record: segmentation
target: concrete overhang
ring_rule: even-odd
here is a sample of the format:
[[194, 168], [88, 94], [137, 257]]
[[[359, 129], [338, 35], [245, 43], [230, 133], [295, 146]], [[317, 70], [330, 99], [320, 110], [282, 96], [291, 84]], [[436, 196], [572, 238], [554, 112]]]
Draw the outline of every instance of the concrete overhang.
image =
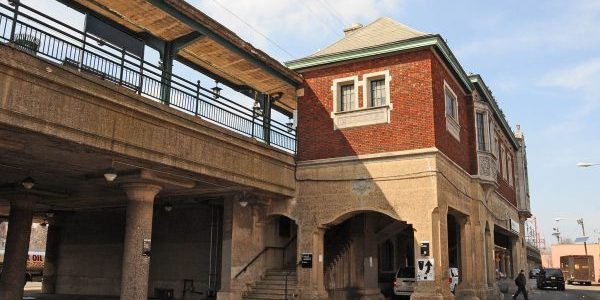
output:
[[177, 56], [180, 60], [235, 88], [249, 87], [257, 91], [268, 94], [282, 93], [282, 97], [274, 104], [276, 109], [290, 113], [296, 109], [296, 87], [303, 81], [300, 75], [242, 39], [230, 30], [185, 1], [179, 0], [131, 0], [125, 1], [103, 0], [59, 0], [68, 6], [94, 15], [143, 40], [157, 39], [161, 41], [170, 42], [185, 40], [180, 46]]

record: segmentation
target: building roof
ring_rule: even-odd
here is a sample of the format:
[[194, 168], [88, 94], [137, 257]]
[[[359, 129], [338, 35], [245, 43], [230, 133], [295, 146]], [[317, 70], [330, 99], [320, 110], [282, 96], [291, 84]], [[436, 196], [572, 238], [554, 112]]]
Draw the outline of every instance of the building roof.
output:
[[290, 68], [301, 72], [305, 69], [331, 64], [399, 52], [430, 48], [435, 50], [458, 79], [464, 89], [469, 92], [472, 90], [472, 85], [467, 75], [458, 61], [440, 35], [420, 32], [387, 17], [383, 17], [365, 26], [356, 25], [345, 30], [346, 36], [314, 54], [284, 63]]
[[178, 59], [210, 76], [234, 87], [250, 87], [261, 92], [271, 94], [281, 92], [283, 97], [273, 105], [289, 112], [296, 109], [296, 88], [302, 81], [301, 76], [244, 40], [227, 28], [190, 4], [183, 0], [132, 0], [124, 1], [102, 0], [58, 0], [69, 6], [91, 14], [133, 36], [145, 40], [149, 46], [163, 42], [182, 43], [177, 55]]
[[322, 49], [311, 55], [313, 57], [338, 53], [386, 44], [410, 39], [427, 35], [427, 34], [416, 30], [387, 17], [383, 17], [363, 27], [359, 25], [357, 30], [348, 30], [345, 37]]

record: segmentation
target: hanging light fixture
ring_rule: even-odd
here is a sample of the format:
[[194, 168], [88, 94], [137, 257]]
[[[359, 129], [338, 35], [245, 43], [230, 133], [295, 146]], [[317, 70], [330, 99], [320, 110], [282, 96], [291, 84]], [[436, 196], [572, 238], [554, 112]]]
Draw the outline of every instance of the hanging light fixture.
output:
[[241, 207], [246, 207], [248, 204], [248, 200], [246, 198], [246, 192], [244, 191], [241, 199], [239, 199], [239, 203]]
[[211, 89], [214, 95], [215, 100], [216, 99], [220, 96], [220, 92], [222, 91], [222, 88], [218, 87], [219, 83], [218, 81], [215, 81], [215, 87], [214, 87]]
[[253, 113], [258, 116], [262, 115], [262, 110], [259, 102], [257, 101], [259, 100], [255, 100], [255, 101], [253, 105]]
[[290, 132], [290, 134], [293, 130], [294, 123], [292, 118], [290, 118], [286, 124], [285, 124], [287, 128], [288, 132]]
[[112, 182], [116, 179], [118, 175], [116, 170], [112, 167], [110, 167], [104, 172], [104, 176], [107, 182]]
[[35, 180], [31, 177], [29, 176], [24, 179], [23, 180], [21, 183], [24, 188], [29, 190], [32, 189], [35, 184]]
[[166, 212], [171, 212], [173, 210], [173, 206], [169, 203], [165, 203], [163, 206], [163, 210]]

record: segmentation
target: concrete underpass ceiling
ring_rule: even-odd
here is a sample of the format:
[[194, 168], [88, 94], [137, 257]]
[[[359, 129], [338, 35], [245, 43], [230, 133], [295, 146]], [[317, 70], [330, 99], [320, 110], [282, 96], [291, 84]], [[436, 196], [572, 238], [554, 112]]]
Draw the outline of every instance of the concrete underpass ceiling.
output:
[[126, 203], [126, 195], [117, 182], [108, 183], [103, 176], [106, 169], [114, 165], [121, 178], [146, 170], [170, 179], [162, 183], [163, 189], [158, 196], [157, 203], [168, 201], [176, 206], [178, 202], [183, 204], [193, 200], [200, 201], [231, 193], [238, 192], [244, 188], [229, 183], [163, 166], [152, 165], [143, 161], [119, 157], [77, 144], [30, 132], [15, 131], [11, 128], [0, 127], [0, 216], [8, 216], [9, 197], [13, 192], [13, 186], [19, 187], [24, 178], [31, 176], [36, 181], [33, 190], [42, 191], [48, 195], [41, 197], [37, 200], [35, 210], [38, 215], [42, 215], [49, 210], [65, 211], [123, 208]]

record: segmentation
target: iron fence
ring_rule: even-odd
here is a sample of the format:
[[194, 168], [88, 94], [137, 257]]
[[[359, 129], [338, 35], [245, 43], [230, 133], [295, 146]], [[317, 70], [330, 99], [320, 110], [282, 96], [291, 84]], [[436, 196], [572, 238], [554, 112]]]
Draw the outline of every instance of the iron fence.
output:
[[[296, 151], [295, 130], [275, 120], [265, 120], [261, 114], [200, 85], [200, 81], [193, 82], [176, 74], [165, 72], [160, 65], [155, 65], [121, 48], [25, 5], [21, 3], [15, 8], [0, 3], [0, 42], [9, 43], [21, 50], [98, 77], [122, 86], [148, 98], [160, 101], [174, 108], [194, 115], [242, 134], [291, 152]], [[265, 131], [265, 124], [269, 125]]]

